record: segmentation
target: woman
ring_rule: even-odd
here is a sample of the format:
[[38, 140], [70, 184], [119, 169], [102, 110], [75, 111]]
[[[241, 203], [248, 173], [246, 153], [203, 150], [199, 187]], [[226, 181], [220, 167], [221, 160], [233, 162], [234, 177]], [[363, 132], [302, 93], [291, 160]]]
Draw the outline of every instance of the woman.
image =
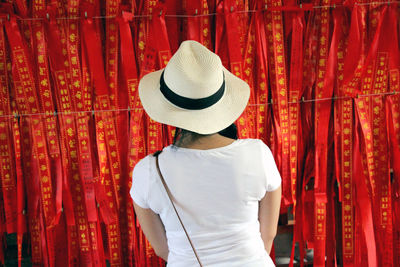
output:
[[[262, 141], [254, 139], [236, 139], [236, 129], [233, 123], [240, 115], [246, 107], [250, 92], [249, 86], [224, 68], [219, 57], [200, 44], [194, 41], [184, 41], [171, 59], [165, 69], [148, 74], [139, 82], [139, 95], [145, 110], [153, 120], [177, 127], [176, 137], [173, 145], [166, 147], [158, 157], [160, 171], [171, 194], [173, 202], [203, 266], [261, 266], [274, 266], [269, 254], [276, 233], [281, 197], [281, 179], [270, 150]], [[131, 193], [136, 214], [143, 231], [158, 256], [167, 261], [169, 267], [199, 266], [192, 248], [173, 208], [156, 167], [156, 157], [148, 155], [135, 166]]]

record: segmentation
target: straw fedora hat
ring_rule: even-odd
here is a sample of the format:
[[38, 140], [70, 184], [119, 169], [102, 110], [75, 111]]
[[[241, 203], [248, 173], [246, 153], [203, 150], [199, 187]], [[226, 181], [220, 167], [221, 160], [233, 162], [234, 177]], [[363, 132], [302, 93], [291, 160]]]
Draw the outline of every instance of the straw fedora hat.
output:
[[173, 55], [165, 68], [145, 75], [139, 82], [139, 96], [145, 111], [155, 121], [184, 129], [201, 134], [209, 134], [216, 133], [228, 127], [239, 117], [246, 107], [250, 94], [250, 89], [247, 83], [240, 79], [224, 68], [219, 57], [198, 42], [189, 40], [182, 42], [177, 52]]

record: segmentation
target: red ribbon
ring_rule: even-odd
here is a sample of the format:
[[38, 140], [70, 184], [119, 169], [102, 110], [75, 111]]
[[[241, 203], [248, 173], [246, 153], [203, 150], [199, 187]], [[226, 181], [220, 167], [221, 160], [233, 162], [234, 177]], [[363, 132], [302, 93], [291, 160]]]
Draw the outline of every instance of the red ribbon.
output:
[[[52, 93], [50, 83], [48, 64], [47, 44], [45, 41], [45, 32], [44, 23], [41, 21], [36, 21], [32, 26], [34, 46], [33, 45], [37, 68], [40, 72], [37, 72], [37, 83], [42, 110], [50, 115], [46, 117], [46, 134], [47, 144], [49, 148], [50, 159], [50, 163], [54, 172], [53, 183], [56, 185], [55, 190], [55, 203], [56, 215], [51, 225], [57, 225], [61, 214], [62, 206], [62, 171], [60, 149], [60, 144], [59, 146], [56, 118], [53, 114], [55, 112]], [[34, 16], [39, 16], [45, 10], [45, 6], [43, 2], [38, 1], [34, 3]]]
[[[278, 166], [281, 172], [282, 179], [283, 201], [285, 206], [293, 203], [289, 168], [290, 146], [289, 124], [288, 93], [286, 67], [286, 62], [284, 54], [284, 39], [282, 18], [282, 14], [279, 11], [267, 12], [266, 19], [267, 25], [271, 25], [267, 27], [269, 35], [269, 47], [271, 55], [269, 60], [270, 68], [270, 73], [273, 77], [271, 80], [272, 92], [274, 120], [275, 130], [278, 140]], [[268, 1], [268, 5], [281, 6], [281, 2], [274, 2]]]
[[[112, 201], [106, 204], [112, 209], [118, 210], [120, 206], [120, 202], [119, 195], [121, 190], [119, 185], [121, 177], [121, 165], [120, 154], [117, 147], [119, 147], [116, 130], [115, 123], [110, 112], [106, 112], [112, 108], [108, 94], [109, 92], [105, 82], [104, 67], [100, 45], [101, 43], [98, 30], [92, 18], [86, 18], [81, 21], [83, 30], [85, 33], [84, 38], [85, 46], [89, 62], [89, 68], [92, 74], [97, 98], [96, 109], [106, 110], [96, 117], [97, 140], [99, 145], [98, 150], [100, 163], [101, 179], [105, 179], [106, 191]], [[122, 262], [121, 239], [120, 226], [118, 221], [107, 225], [107, 231], [109, 244], [110, 260], [111, 265], [121, 266]], [[89, 14], [93, 14], [93, 7], [89, 6], [84, 8]], [[111, 178], [107, 173], [109, 170]]]
[[[390, 141], [391, 166], [393, 170], [392, 197], [392, 210], [396, 211], [400, 209], [400, 165], [397, 163], [400, 162], [400, 129], [399, 118], [400, 114], [399, 95], [386, 96], [386, 104], [387, 122]], [[389, 83], [390, 91], [395, 92], [399, 92], [400, 86], [400, 73], [399, 75], [400, 64], [399, 51], [397, 46], [398, 42], [398, 35], [397, 31], [393, 31], [393, 33], [390, 37], [391, 41], [384, 40], [381, 44], [385, 50], [389, 52]], [[393, 212], [393, 252], [394, 258], [393, 265], [397, 267], [400, 263], [400, 216], [398, 212]], [[393, 23], [398, 20], [398, 14], [395, 6], [390, 6], [387, 19], [388, 23]], [[396, 24], [387, 24], [394, 28]]]
[[[238, 16], [232, 11], [238, 10], [238, 6], [236, 4], [234, 0], [229, 0], [221, 2], [217, 9], [220, 10], [217, 12], [223, 13], [224, 20], [225, 26], [226, 41], [228, 48], [228, 53], [230, 70], [233, 74], [242, 79], [244, 78], [243, 71], [243, 54], [241, 49], [245, 46], [241, 42], [244, 38], [244, 34], [242, 34], [241, 30], [243, 27], [240, 22]], [[255, 135], [250, 124], [250, 117], [251, 117], [249, 108], [247, 108], [237, 120], [238, 134], [240, 138], [247, 138]], [[216, 51], [218, 54], [217, 46], [216, 44]]]
[[352, 156], [353, 152], [351, 143], [352, 139], [353, 129], [352, 122], [353, 104], [351, 100], [344, 100], [341, 109], [341, 127], [342, 135], [340, 141], [342, 145], [341, 156], [341, 168], [342, 198], [342, 217], [343, 253], [343, 266], [354, 266], [354, 227], [353, 199], [353, 183], [352, 179], [353, 175], [352, 164]]
[[[361, 150], [360, 143], [359, 132], [358, 130], [354, 136], [353, 150], [354, 154], [353, 160], [354, 172], [358, 174], [354, 176], [356, 186], [356, 197], [355, 195], [357, 209], [360, 213], [360, 217], [363, 237], [367, 250], [368, 266], [378, 266], [377, 259], [376, 250], [375, 235], [373, 224], [372, 211], [371, 200], [369, 196], [367, 185], [366, 183], [367, 179], [364, 174], [361, 162], [362, 161], [360, 152]], [[359, 128], [359, 120], [356, 120], [355, 129]]]
[[[68, 255], [68, 266], [75, 266], [78, 262], [78, 244], [77, 235], [75, 227], [74, 205], [72, 199], [73, 195], [70, 189], [70, 177], [73, 177], [73, 173], [71, 169], [71, 164], [68, 160], [70, 154], [67, 129], [75, 129], [73, 121], [66, 116], [60, 116], [60, 123], [61, 127], [60, 136], [60, 140], [63, 171], [62, 202], [64, 207], [67, 233]], [[64, 31], [63, 32], [64, 27], [62, 23], [58, 22], [58, 26], [55, 19], [51, 17], [47, 24], [47, 34], [49, 45], [54, 49], [49, 49], [50, 64], [52, 71], [54, 83], [58, 93], [57, 99], [60, 110], [65, 112], [73, 110], [73, 106], [71, 97], [69, 93], [67, 74], [70, 70], [64, 66], [63, 62], [65, 62], [69, 59], [61, 52], [67, 49], [66, 41], [61, 42], [66, 39]], [[49, 8], [50, 15], [55, 12], [54, 6]], [[77, 172], [75, 169], [74, 171], [75, 175]]]
[[[256, 73], [262, 76], [258, 71], [254, 71], [252, 67], [256, 59], [256, 55], [257, 47], [255, 35], [256, 33], [256, 15], [250, 19], [250, 23], [247, 34], [245, 35], [246, 39], [244, 50], [244, 54], [242, 64], [243, 69], [242, 76], [243, 80], [250, 86], [250, 98], [248, 104], [250, 105], [254, 105], [256, 101], [255, 98], [255, 79], [257, 79]], [[260, 117], [259, 106], [251, 107], [253, 106], [248, 106], [244, 112], [243, 119], [245, 119], [247, 123], [247, 137], [258, 138], [259, 133], [258, 132], [260, 129], [256, 127], [260, 120], [264, 120], [265, 116]], [[261, 124], [261, 128], [263, 128], [265, 124]], [[239, 125], [241, 122], [241, 118], [239, 118]]]
[[[326, 101], [315, 102], [315, 122], [314, 126], [315, 132], [315, 143], [316, 147], [315, 160], [315, 185], [314, 183], [315, 204], [314, 213], [315, 211], [314, 262], [314, 266], [325, 266], [326, 246], [326, 223], [327, 212], [326, 203], [328, 202], [327, 195], [327, 182], [328, 178], [327, 169], [327, 162], [329, 142], [328, 137], [328, 133], [332, 102]], [[317, 76], [315, 94], [315, 99], [326, 98], [330, 98], [333, 93], [334, 74], [332, 65], [335, 63], [333, 57], [336, 56], [335, 50], [330, 55], [330, 62], [328, 62], [329, 19], [329, 9], [322, 9], [319, 15], [321, 24], [320, 32]], [[338, 40], [333, 39], [331, 43], [334, 50]], [[329, 5], [329, 0], [321, 2], [325, 5]], [[329, 67], [332, 69], [327, 73]]]
[[[13, 119], [5, 117], [0, 119], [0, 172], [3, 200], [6, 231], [8, 233], [12, 233], [17, 232], [17, 226], [16, 222], [19, 215], [15, 209], [15, 203], [20, 200], [17, 197], [17, 179], [14, 167], [12, 139], [13, 133]], [[10, 100], [8, 84], [8, 75], [6, 67], [7, 63], [6, 58], [5, 41], [3, 27], [1, 27], [0, 36], [0, 52], [2, 56], [1, 61], [3, 67], [0, 71], [1, 79], [0, 81], [2, 90], [0, 94], [1, 102], [0, 108], [0, 113], [4, 115], [12, 113], [9, 98]], [[20, 199], [24, 196], [19, 195]]]
[[[166, 27], [165, 18], [163, 14], [163, 5], [160, 5], [156, 7], [152, 16], [149, 26], [148, 38], [146, 42], [146, 46], [145, 59], [141, 68], [140, 76], [142, 77], [146, 74], [156, 69], [157, 62], [159, 69], [165, 68], [171, 56], [171, 52], [168, 40], [167, 28]], [[146, 116], [147, 120], [147, 130], [148, 134], [147, 139], [147, 152], [152, 153], [163, 147], [162, 130], [162, 125], [153, 121], [153, 120]], [[172, 128], [168, 128], [167, 134], [170, 138], [170, 143], [173, 135], [171, 134]]]
[[[132, 127], [138, 128], [132, 124], [136, 121], [132, 118], [136, 114], [135, 106], [136, 102], [140, 102], [137, 89], [138, 83], [136, 62], [130, 59], [135, 58], [135, 57], [131, 35], [131, 29], [129, 24], [131, 13], [123, 12], [122, 17], [118, 21], [120, 37], [121, 65], [124, 78], [124, 83], [123, 85], [126, 89], [128, 93], [128, 104], [131, 110], [131, 121]], [[125, 198], [128, 203], [126, 203], [126, 229], [127, 233], [125, 238], [127, 239], [126, 242], [127, 255], [125, 256], [126, 264], [130, 266], [133, 265], [133, 256], [138, 254], [137, 248], [136, 230], [134, 227], [133, 203], [129, 193], [131, 186], [131, 174], [136, 162], [139, 160], [138, 153], [139, 150], [132, 141], [137, 138], [134, 134], [138, 132], [138, 130], [134, 133], [133, 129], [130, 129], [129, 138], [128, 161], [128, 170], [126, 170], [129, 174], [127, 181], [123, 185], [126, 189]]]
[[262, 12], [257, 12], [255, 15], [255, 33], [256, 55], [256, 62], [257, 66], [259, 66], [257, 74], [257, 85], [259, 89], [255, 91], [255, 100], [256, 104], [262, 104], [256, 108], [256, 122], [257, 136], [265, 142], [263, 143], [269, 144], [270, 142], [268, 137], [268, 133], [271, 132], [269, 127], [271, 118], [270, 113], [269, 105], [267, 105], [268, 101], [269, 94], [268, 89], [268, 75], [267, 52], [267, 40], [263, 22]]
[[[297, 13], [293, 15], [291, 22], [292, 32], [291, 59], [290, 70], [290, 80], [289, 101], [294, 102], [294, 103], [289, 104], [290, 136], [290, 173], [291, 189], [293, 204], [294, 215], [297, 220], [294, 230], [294, 240], [292, 246], [291, 260], [290, 263], [292, 267], [294, 256], [294, 246], [296, 240], [300, 241], [301, 223], [301, 216], [302, 204], [298, 210], [297, 205], [297, 185], [298, 161], [298, 143], [300, 139], [298, 137], [301, 124], [299, 122], [300, 118], [299, 109], [300, 107], [298, 101], [302, 93], [303, 57], [303, 33], [304, 13]], [[303, 263], [303, 257], [299, 258]], [[300, 255], [304, 255], [303, 251]]]
[[[210, 17], [206, 16], [196, 16], [187, 18], [186, 23], [186, 34], [185, 39], [190, 40], [194, 40], [199, 42], [211, 50], [212, 50], [211, 37], [211, 21]], [[186, 0], [186, 8], [185, 13], [188, 15], [204, 15], [209, 14], [208, 5], [207, 0]]]

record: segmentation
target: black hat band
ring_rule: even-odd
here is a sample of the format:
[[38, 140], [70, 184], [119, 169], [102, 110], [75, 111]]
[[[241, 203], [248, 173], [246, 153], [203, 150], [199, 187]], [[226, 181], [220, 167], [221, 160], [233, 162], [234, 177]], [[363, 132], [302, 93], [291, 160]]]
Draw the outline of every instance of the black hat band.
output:
[[212, 95], [204, 98], [194, 99], [181, 96], [173, 92], [166, 84], [164, 78], [164, 71], [163, 71], [160, 78], [160, 90], [166, 99], [176, 106], [184, 109], [193, 110], [199, 110], [204, 109], [210, 107], [219, 101], [222, 97], [224, 93], [225, 89], [225, 78], [222, 84], [218, 91]]

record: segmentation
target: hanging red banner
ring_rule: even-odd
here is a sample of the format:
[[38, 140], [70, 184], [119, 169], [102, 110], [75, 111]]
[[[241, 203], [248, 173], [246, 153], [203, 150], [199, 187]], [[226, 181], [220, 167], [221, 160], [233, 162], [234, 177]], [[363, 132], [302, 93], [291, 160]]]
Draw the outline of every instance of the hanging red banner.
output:
[[[282, 13], [278, 11], [274, 11], [266, 13], [266, 18], [268, 38], [270, 71], [272, 77], [271, 87], [273, 103], [272, 107], [274, 111], [274, 118], [277, 135], [278, 141], [278, 167], [280, 168], [282, 179], [283, 201], [284, 205], [288, 205], [293, 203], [291, 191], [291, 187], [289, 167], [290, 158], [289, 149], [290, 145], [289, 126], [288, 93], [286, 67], [284, 37], [282, 19]], [[281, 2], [276, 2], [266, 1], [266, 4], [273, 6], [281, 6]]]
[[[217, 9], [222, 13], [223, 13], [225, 28], [226, 41], [228, 49], [228, 54], [230, 70], [233, 74], [242, 79], [244, 79], [243, 64], [243, 50], [246, 46], [244, 41], [245, 37], [244, 31], [238, 16], [234, 12], [238, 12], [239, 7], [234, 0], [222, 1]], [[252, 116], [249, 105], [242, 114], [237, 120], [238, 136], [241, 138], [248, 138], [255, 135], [252, 126], [253, 121], [250, 117]], [[252, 93], [249, 99], [253, 98]], [[253, 52], [254, 48], [251, 48], [251, 52]], [[254, 100], [249, 103], [254, 103]], [[251, 47], [246, 47], [247, 49]]]
[[[119, 192], [121, 189], [119, 185], [121, 177], [121, 164], [118, 141], [114, 119], [110, 110], [112, 109], [109, 96], [109, 90], [106, 84], [103, 61], [101, 55], [100, 38], [98, 30], [93, 20], [93, 6], [87, 6], [86, 11], [89, 17], [81, 20], [82, 29], [85, 33], [84, 38], [85, 46], [89, 64], [89, 68], [93, 76], [93, 80], [97, 96], [95, 108], [102, 111], [96, 117], [96, 123], [97, 137], [101, 180], [105, 185], [106, 193], [112, 200], [108, 204], [111, 209], [119, 210], [120, 205]], [[110, 264], [114, 266], [122, 266], [121, 237], [119, 221], [115, 221], [107, 225], [108, 243], [109, 248]]]
[[[256, 124], [256, 136], [262, 140], [267, 144], [269, 144], [271, 140], [268, 140], [268, 133], [270, 130], [270, 126], [268, 125], [270, 120], [270, 109], [268, 103], [269, 94], [268, 89], [268, 75], [267, 52], [267, 39], [264, 27], [263, 21], [263, 17], [261, 12], [257, 12], [255, 15], [255, 33], [256, 55], [255, 63], [259, 67], [256, 76], [256, 81], [255, 88], [259, 88], [255, 91], [256, 117], [255, 116]], [[263, 4], [259, 1], [259, 5]]]
[[[328, 202], [327, 195], [328, 166], [327, 166], [329, 142], [328, 135], [328, 130], [330, 123], [332, 101], [319, 101], [315, 103], [315, 121], [314, 125], [315, 133], [315, 173], [314, 196], [314, 213], [315, 219], [314, 246], [314, 266], [325, 266], [326, 248], [326, 222], [327, 212], [326, 203]], [[329, 10], [325, 8], [320, 11], [320, 25], [319, 46], [317, 74], [315, 92], [315, 100], [331, 98], [333, 94], [333, 85], [334, 81], [333, 66], [328, 65], [328, 57], [329, 43], [328, 45], [330, 27], [329, 22]], [[330, 5], [330, 0], [325, 0], [321, 2], [324, 5]], [[329, 63], [334, 64], [331, 59]], [[330, 73], [327, 71], [330, 66]], [[333, 40], [331, 45], [335, 45]], [[331, 53], [331, 58], [335, 55]]]
[[185, 25], [186, 29], [186, 33], [185, 39], [190, 40], [194, 40], [199, 42], [211, 50], [212, 50], [211, 35], [211, 17], [206, 15], [209, 14], [209, 10], [207, 0], [186, 0], [184, 3], [186, 14], [193, 17], [188, 17]]

